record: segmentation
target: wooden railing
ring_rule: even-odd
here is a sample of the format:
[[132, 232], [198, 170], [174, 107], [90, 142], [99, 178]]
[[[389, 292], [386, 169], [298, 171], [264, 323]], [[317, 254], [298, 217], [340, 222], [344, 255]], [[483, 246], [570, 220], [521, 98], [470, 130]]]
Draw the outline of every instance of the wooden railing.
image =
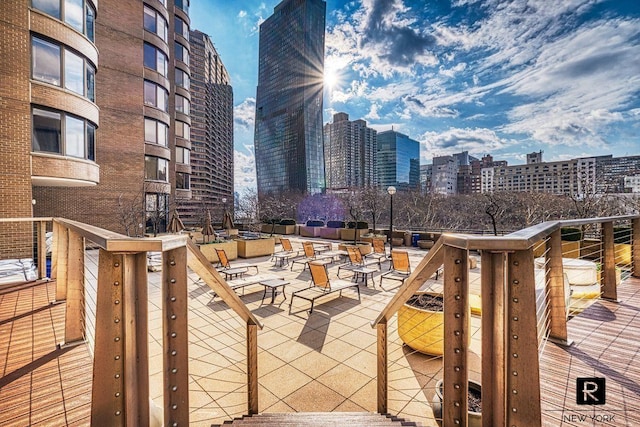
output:
[[[539, 355], [539, 327], [548, 327], [548, 332], [543, 335], [566, 345], [571, 340], [567, 335], [567, 310], [565, 299], [561, 234], [561, 227], [596, 227], [601, 238], [598, 258], [602, 267], [601, 297], [616, 301], [616, 255], [614, 245], [614, 222], [626, 221], [631, 223], [632, 255], [630, 265], [626, 266], [628, 273], [640, 277], [640, 216], [623, 216], [564, 221], [547, 222], [501, 237], [472, 236], [444, 234], [424, 258], [372, 324], [377, 330], [377, 410], [381, 413], [389, 413], [388, 325], [394, 315], [411, 296], [440, 268], [444, 265], [444, 334], [442, 422], [444, 426], [467, 426], [469, 354], [468, 344], [469, 326], [469, 250], [481, 251], [482, 344], [481, 349], [482, 404], [482, 423], [483, 427], [532, 426], [541, 425]], [[543, 255], [545, 262], [546, 309], [544, 326], [539, 326], [536, 305], [534, 262], [534, 248], [542, 244], [546, 245]]]
[[74, 221], [55, 218], [53, 222], [52, 278], [56, 279], [56, 300], [66, 300], [65, 345], [83, 342], [86, 336], [84, 295], [85, 289], [85, 249], [88, 243], [99, 250], [95, 315], [95, 335], [91, 423], [97, 425], [121, 425], [136, 426], [149, 424], [149, 368], [148, 337], [147, 252], [162, 252], [162, 292], [164, 425], [189, 425], [188, 315], [187, 266], [196, 272], [230, 308], [234, 310], [246, 326], [247, 382], [248, 387], [247, 410], [250, 415], [258, 412], [257, 352], [257, 330], [263, 327], [190, 240], [185, 236], [173, 236], [151, 239], [134, 239]]

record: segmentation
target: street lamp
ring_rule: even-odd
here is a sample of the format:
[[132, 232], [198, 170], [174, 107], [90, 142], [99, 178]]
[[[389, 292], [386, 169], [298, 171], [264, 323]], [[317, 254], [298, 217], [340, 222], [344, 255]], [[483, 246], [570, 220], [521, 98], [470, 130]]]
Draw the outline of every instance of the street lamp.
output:
[[[222, 201], [224, 206], [223, 219], [223, 228], [227, 219], [227, 199], [228, 198], [224, 197], [220, 200]], [[229, 226], [227, 223], [227, 238], [229, 238]]]
[[393, 196], [396, 192], [396, 188], [393, 186], [388, 186], [387, 191], [390, 196], [390, 250], [394, 249], [393, 248]]

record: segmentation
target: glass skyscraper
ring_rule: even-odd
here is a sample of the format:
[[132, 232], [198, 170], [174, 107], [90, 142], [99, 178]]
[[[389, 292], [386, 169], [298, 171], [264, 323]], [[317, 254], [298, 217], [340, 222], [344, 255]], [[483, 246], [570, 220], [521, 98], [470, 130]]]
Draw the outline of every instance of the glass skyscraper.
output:
[[259, 56], [259, 70], [256, 103], [255, 130], [255, 149], [258, 195], [276, 194], [292, 190], [313, 193], [321, 192], [325, 186], [324, 174], [323, 125], [322, 121], [325, 23], [326, 3], [320, 0], [284, 0], [274, 8], [274, 13], [260, 27]]
[[390, 186], [395, 186], [400, 190], [412, 188], [418, 188], [419, 184], [420, 166], [420, 153], [419, 142], [410, 138], [406, 135], [391, 130], [377, 133], [377, 173], [379, 185], [383, 188]]

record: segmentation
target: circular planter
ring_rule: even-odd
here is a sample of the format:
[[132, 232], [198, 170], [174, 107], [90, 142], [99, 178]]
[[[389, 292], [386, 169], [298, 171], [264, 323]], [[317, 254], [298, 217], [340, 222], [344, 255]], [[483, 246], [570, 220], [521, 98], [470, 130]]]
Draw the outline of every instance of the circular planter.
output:
[[[427, 310], [404, 304], [398, 311], [398, 333], [403, 342], [413, 349], [422, 353], [433, 355], [443, 355], [444, 351], [444, 312]], [[470, 343], [471, 338], [470, 311], [467, 316], [468, 322], [468, 331], [467, 335]], [[426, 292], [422, 293], [436, 296], [443, 296], [439, 293], [433, 292]]]
[[432, 248], [435, 242], [431, 240], [418, 240], [417, 243], [418, 247], [422, 249], [428, 249]]
[[[432, 401], [432, 407], [435, 419], [440, 427], [442, 424], [442, 413], [443, 391], [443, 380], [439, 380], [436, 385], [434, 397]], [[477, 412], [469, 410], [468, 413], [468, 418], [467, 427], [481, 427], [482, 423], [481, 412]], [[468, 385], [469, 393], [476, 392], [481, 395], [481, 385], [474, 381], [469, 380]]]

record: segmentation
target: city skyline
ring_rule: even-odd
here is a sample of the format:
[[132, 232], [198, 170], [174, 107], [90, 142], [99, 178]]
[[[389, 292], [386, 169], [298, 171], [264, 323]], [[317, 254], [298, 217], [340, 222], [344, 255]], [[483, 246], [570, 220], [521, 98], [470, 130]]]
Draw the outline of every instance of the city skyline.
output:
[[[508, 160], [510, 164], [524, 163], [526, 153], [543, 150], [548, 161], [595, 155], [626, 156], [640, 153], [638, 139], [640, 124], [640, 82], [636, 71], [640, 66], [640, 5], [633, 2], [576, 0], [572, 2], [529, 4], [519, 0], [510, 2], [462, 0], [430, 4], [414, 1], [345, 1], [327, 0], [326, 69], [339, 71], [339, 79], [325, 89], [324, 122], [329, 122], [334, 112], [345, 111], [353, 119], [362, 118], [379, 131], [393, 128], [421, 142], [421, 163], [430, 162], [432, 157], [467, 150], [475, 156], [491, 153], [495, 158]], [[192, 6], [192, 27], [210, 34], [230, 72], [235, 93], [236, 163], [236, 190], [255, 186], [252, 147], [257, 64], [258, 24], [271, 14], [278, 0], [225, 2], [194, 0]]]

